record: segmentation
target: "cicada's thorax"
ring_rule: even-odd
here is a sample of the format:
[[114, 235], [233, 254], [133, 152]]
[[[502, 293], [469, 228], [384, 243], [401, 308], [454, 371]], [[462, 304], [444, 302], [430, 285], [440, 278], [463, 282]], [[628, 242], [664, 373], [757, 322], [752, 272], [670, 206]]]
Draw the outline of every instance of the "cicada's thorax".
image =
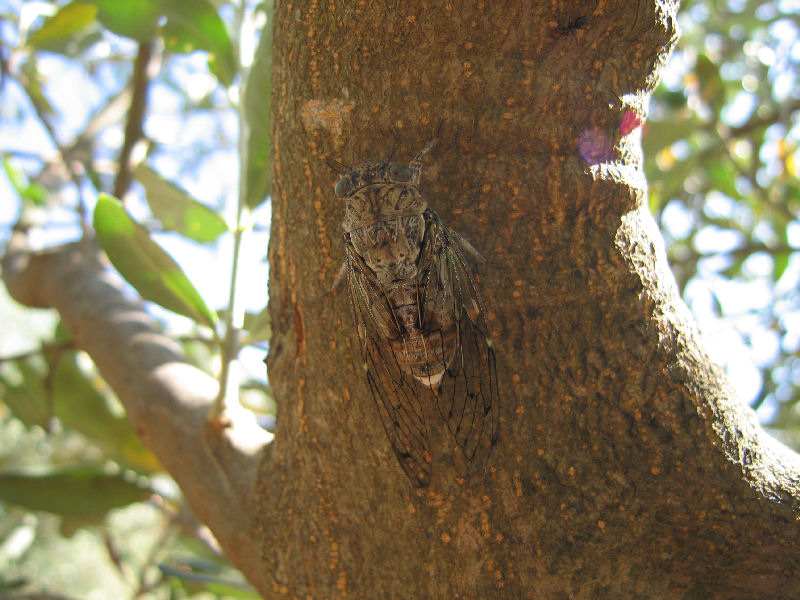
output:
[[426, 206], [417, 187], [412, 184], [378, 183], [360, 188], [347, 198], [343, 227], [355, 250], [375, 274], [381, 286], [387, 286], [400, 280], [415, 279], [417, 271], [417, 263], [425, 229], [424, 213]]
[[[439, 271], [435, 267], [440, 256], [432, 246], [427, 249], [425, 258], [420, 255], [426, 245], [437, 243], [428, 236], [430, 220], [435, 217], [427, 207], [416, 182], [381, 181], [382, 176], [394, 165], [376, 162], [374, 166], [368, 162], [361, 166], [357, 176], [347, 181], [355, 188], [345, 197], [346, 205], [343, 226], [346, 237], [374, 276], [375, 292], [388, 306], [391, 318], [377, 324], [391, 347], [401, 369], [426, 385], [437, 387], [455, 352], [458, 342], [452, 302], [442, 302], [442, 294], [436, 294], [434, 300], [427, 297], [431, 290], [443, 291], [443, 282], [439, 281]], [[371, 184], [370, 179], [380, 180]]]

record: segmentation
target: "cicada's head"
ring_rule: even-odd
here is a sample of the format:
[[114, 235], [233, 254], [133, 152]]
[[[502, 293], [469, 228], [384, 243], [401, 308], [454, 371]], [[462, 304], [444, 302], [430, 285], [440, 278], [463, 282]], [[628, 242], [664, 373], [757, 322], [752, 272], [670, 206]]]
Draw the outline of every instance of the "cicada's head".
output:
[[[408, 165], [393, 162], [386, 160], [370, 159], [344, 173], [335, 185], [334, 191], [337, 196], [345, 200], [364, 187], [376, 184], [415, 187], [419, 186], [421, 163], [422, 156], [436, 143], [437, 139], [433, 139], [416, 155]], [[347, 168], [339, 163], [335, 163], [336, 165]]]
[[361, 189], [374, 185], [391, 185], [401, 187], [412, 186], [416, 187], [418, 183], [418, 178], [409, 166], [398, 163], [392, 163], [375, 159], [369, 159], [340, 177], [333, 190], [337, 196], [346, 200]]
[[409, 174], [410, 169], [404, 165], [367, 161], [340, 179], [336, 186], [336, 192], [345, 200], [345, 210], [343, 224], [344, 231], [348, 233], [357, 229], [368, 227], [376, 223], [411, 217], [421, 218], [427, 207], [420, 190]]

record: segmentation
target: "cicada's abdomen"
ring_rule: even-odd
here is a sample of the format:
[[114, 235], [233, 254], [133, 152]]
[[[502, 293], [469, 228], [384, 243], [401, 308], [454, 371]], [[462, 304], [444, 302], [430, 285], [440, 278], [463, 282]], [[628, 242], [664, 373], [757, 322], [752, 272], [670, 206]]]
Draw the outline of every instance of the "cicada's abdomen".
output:
[[452, 363], [458, 345], [457, 328], [455, 323], [451, 323], [444, 328], [434, 331], [417, 331], [408, 333], [398, 340], [392, 340], [390, 343], [399, 365], [404, 372], [411, 375], [424, 385], [432, 388], [437, 389], [448, 366]]
[[457, 329], [451, 303], [445, 306], [437, 306], [437, 303], [426, 301], [430, 296], [421, 286], [416, 276], [409, 281], [396, 282], [384, 292], [387, 300], [392, 309], [394, 325], [387, 339], [399, 366], [403, 372], [414, 377], [424, 385], [435, 389], [439, 386], [445, 371], [452, 361], [458, 345]]

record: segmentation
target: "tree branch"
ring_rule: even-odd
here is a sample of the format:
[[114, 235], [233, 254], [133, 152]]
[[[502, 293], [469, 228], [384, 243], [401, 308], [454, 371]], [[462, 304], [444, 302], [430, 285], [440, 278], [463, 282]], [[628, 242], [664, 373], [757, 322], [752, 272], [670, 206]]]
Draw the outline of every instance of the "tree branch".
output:
[[35, 253], [29, 251], [24, 233], [14, 232], [2, 262], [4, 280], [11, 295], [19, 302], [30, 307], [56, 308], [76, 345], [88, 353], [124, 405], [137, 432], [177, 481], [196, 515], [210, 527], [229, 558], [261, 589], [257, 562], [259, 545], [254, 535], [251, 495], [256, 469], [263, 454], [270, 447], [264, 444], [269, 436], [252, 421], [235, 417], [231, 427], [221, 430], [206, 426], [205, 415], [217, 391], [217, 381], [189, 363], [173, 341], [158, 333], [158, 328], [141, 303], [124, 295], [121, 282], [102, 266], [97, 249], [90, 242], [81, 242]]

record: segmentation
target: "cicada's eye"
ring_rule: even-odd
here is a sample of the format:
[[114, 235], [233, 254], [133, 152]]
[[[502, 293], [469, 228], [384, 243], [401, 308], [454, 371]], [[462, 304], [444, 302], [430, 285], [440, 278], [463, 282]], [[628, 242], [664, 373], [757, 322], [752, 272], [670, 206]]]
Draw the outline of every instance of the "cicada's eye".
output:
[[351, 179], [347, 176], [346, 176], [339, 179], [334, 188], [334, 193], [339, 197], [343, 198], [347, 196], [352, 190], [353, 186]]
[[410, 181], [412, 177], [412, 173], [410, 169], [406, 166], [401, 164], [392, 164], [389, 169], [389, 176], [394, 180], [399, 182], [403, 182]]

